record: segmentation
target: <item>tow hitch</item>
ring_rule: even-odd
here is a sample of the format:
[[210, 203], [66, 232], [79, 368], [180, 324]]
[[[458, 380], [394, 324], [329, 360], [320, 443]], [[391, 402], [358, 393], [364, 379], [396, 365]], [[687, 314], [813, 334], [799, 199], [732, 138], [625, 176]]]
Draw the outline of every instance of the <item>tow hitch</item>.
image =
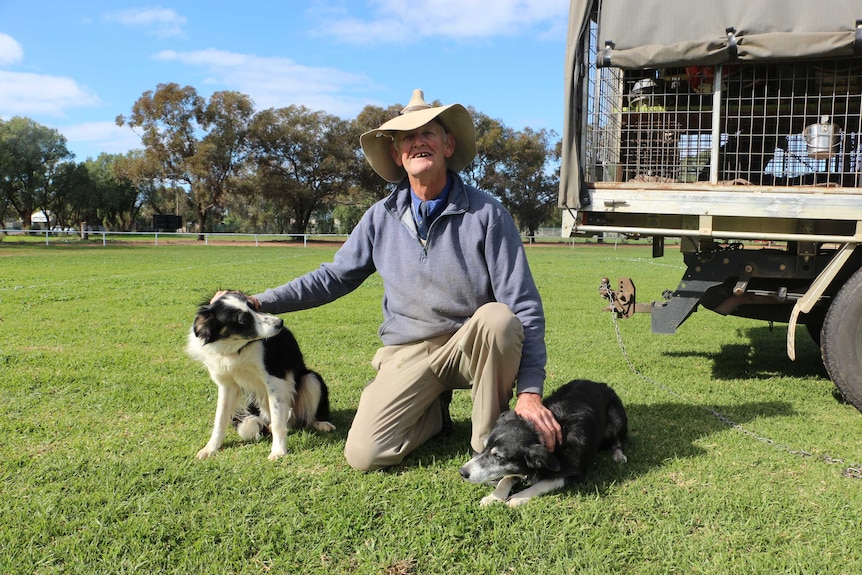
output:
[[617, 318], [629, 318], [635, 313], [651, 313], [653, 309], [653, 303], [645, 304], [636, 302], [636, 289], [633, 281], [629, 278], [620, 278], [618, 282], [618, 290], [611, 290], [610, 280], [602, 277], [599, 293], [610, 302], [610, 305], [603, 310], [614, 312]]

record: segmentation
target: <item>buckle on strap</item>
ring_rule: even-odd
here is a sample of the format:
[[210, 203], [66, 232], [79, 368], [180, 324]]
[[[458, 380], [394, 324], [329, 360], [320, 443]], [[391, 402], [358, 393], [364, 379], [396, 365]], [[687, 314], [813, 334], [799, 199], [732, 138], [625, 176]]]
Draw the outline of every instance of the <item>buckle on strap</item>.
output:
[[734, 27], [729, 27], [725, 29], [728, 43], [727, 48], [728, 54], [731, 60], [736, 60], [738, 57], [738, 47]]

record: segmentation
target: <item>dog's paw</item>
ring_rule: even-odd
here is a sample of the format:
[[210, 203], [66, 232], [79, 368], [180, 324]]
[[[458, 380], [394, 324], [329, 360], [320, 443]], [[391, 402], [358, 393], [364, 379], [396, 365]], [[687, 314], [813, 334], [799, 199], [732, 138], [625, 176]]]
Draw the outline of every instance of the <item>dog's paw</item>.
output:
[[211, 457], [215, 454], [217, 450], [211, 449], [208, 447], [204, 447], [197, 452], [196, 457], [197, 459], [202, 460]]
[[612, 457], [615, 462], [621, 464], [627, 463], [627, 458], [625, 454], [618, 448], [614, 450]]
[[328, 433], [333, 431], [337, 428], [331, 423], [326, 421], [315, 421], [312, 425], [314, 429], [320, 432]]
[[515, 508], [528, 502], [530, 498], [528, 497], [520, 497], [515, 495], [506, 500], [506, 505], [511, 508]]
[[504, 503], [505, 501], [501, 499], [492, 493], [482, 498], [480, 502], [480, 506], [484, 507], [492, 505], [499, 503]]
[[273, 449], [267, 458], [271, 461], [275, 461], [286, 455], [286, 450], [279, 450]]

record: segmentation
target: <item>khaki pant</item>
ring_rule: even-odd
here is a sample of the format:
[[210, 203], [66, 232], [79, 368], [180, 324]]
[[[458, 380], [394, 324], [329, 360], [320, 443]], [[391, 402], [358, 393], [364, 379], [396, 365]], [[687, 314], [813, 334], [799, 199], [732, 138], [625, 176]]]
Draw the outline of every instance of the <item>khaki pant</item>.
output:
[[476, 451], [481, 451], [484, 439], [493, 427], [500, 413], [508, 408], [520, 362], [523, 342], [523, 329], [519, 320], [504, 304], [490, 303], [483, 306], [455, 333], [416, 343], [388, 346], [379, 349], [371, 362], [378, 375], [363, 391], [355, 417], [346, 442], [345, 455], [349, 464], [356, 469], [369, 471], [399, 463], [411, 452], [442, 430], [442, 423], [439, 395], [448, 389], [470, 389], [473, 403], [471, 447]]

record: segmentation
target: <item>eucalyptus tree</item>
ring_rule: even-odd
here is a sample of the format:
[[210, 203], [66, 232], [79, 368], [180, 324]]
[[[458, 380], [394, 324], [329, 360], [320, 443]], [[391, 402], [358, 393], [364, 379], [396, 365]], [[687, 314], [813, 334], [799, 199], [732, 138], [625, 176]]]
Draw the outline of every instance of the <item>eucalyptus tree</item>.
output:
[[503, 171], [510, 159], [511, 150], [510, 144], [515, 132], [499, 120], [477, 111], [473, 107], [469, 107], [476, 133], [476, 140], [477, 154], [472, 163], [462, 171], [462, 177], [469, 183], [487, 192], [494, 194], [494, 190], [490, 189], [498, 172]]
[[538, 228], [555, 213], [559, 176], [560, 147], [557, 143], [557, 136], [554, 131], [525, 129], [514, 133], [505, 139], [502, 159], [489, 171], [483, 175], [482, 182], [486, 190], [497, 196], [514, 217], [520, 229], [530, 235], [534, 235]]
[[98, 206], [102, 200], [99, 192], [93, 184], [86, 163], [64, 162], [59, 164], [52, 177], [46, 206], [46, 210], [51, 216], [51, 224], [60, 228], [67, 228], [76, 227], [82, 222], [96, 223], [100, 221], [98, 217]]
[[225, 196], [231, 189], [231, 179], [247, 157], [247, 135], [254, 112], [253, 102], [247, 95], [232, 91], [215, 92], [208, 100], [200, 96], [193, 87], [170, 83], [158, 85], [155, 91], [146, 91], [134, 104], [129, 117], [117, 116], [116, 123], [121, 126], [126, 125], [139, 132], [146, 157], [158, 170], [159, 177], [187, 188], [194, 203], [200, 237], [212, 222], [210, 215], [223, 207]]
[[38, 209], [50, 213], [56, 191], [57, 177], [63, 163], [71, 161], [75, 156], [66, 147], [66, 138], [56, 130], [40, 124], [29, 118], [16, 116], [5, 122], [0, 119], [0, 190], [4, 198], [4, 204], [12, 207], [22, 222], [25, 229], [29, 229], [32, 224], [32, 214]]
[[142, 223], [142, 218], [147, 218], [159, 214], [176, 214], [188, 219], [192, 207], [188, 191], [180, 185], [166, 185], [166, 181], [159, 178], [159, 167], [141, 150], [132, 150], [123, 155], [111, 157], [110, 174], [113, 179], [119, 182], [124, 182], [135, 191], [126, 198], [130, 201], [129, 206], [135, 212], [131, 222]]
[[260, 111], [254, 117], [249, 134], [249, 144], [253, 157], [255, 189], [278, 217], [289, 233], [306, 233], [313, 213], [330, 210], [335, 198], [349, 188], [358, 164], [356, 152], [358, 137], [354, 141], [352, 123], [321, 111], [313, 111], [303, 106], [292, 105], [287, 107]]
[[[83, 164], [86, 168], [91, 188], [95, 191], [99, 199], [98, 203], [93, 206], [100, 222], [110, 229], [130, 231], [135, 224], [145, 200], [141, 185], [142, 181], [153, 182], [148, 178], [142, 180], [133, 176], [135, 154], [131, 152], [126, 155], [101, 153], [96, 159], [89, 159]], [[143, 184], [144, 188], [149, 184]]]

